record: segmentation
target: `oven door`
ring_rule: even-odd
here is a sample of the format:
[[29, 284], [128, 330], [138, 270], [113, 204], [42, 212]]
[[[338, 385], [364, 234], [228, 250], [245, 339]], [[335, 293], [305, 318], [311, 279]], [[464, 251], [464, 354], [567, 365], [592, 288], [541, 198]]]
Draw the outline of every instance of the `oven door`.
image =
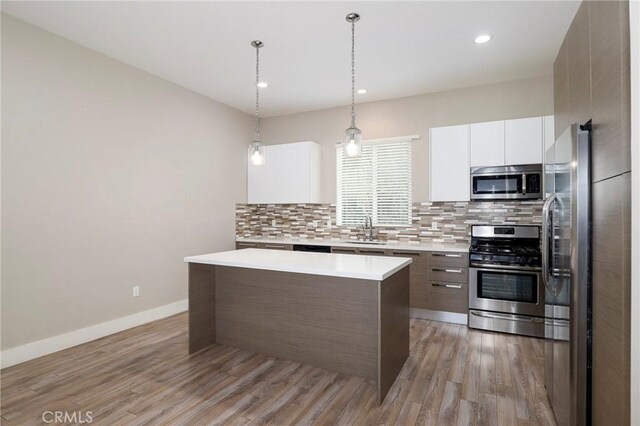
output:
[[469, 309], [475, 309], [514, 314], [544, 317], [544, 291], [542, 287], [541, 274], [540, 270], [502, 269], [493, 267], [471, 267], [469, 271]]

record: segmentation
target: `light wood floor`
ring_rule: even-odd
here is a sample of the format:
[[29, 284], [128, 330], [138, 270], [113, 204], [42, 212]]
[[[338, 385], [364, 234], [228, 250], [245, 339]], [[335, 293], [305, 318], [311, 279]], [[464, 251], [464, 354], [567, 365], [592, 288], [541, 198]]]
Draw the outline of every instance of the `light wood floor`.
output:
[[411, 319], [411, 355], [382, 406], [375, 406], [375, 384], [359, 378], [223, 346], [216, 346], [190, 357], [187, 353], [187, 315], [180, 314], [1, 371], [1, 412], [3, 425], [40, 423], [43, 411], [92, 411], [93, 424], [277, 424], [326, 424], [461, 425], [482, 424], [486, 425], [555, 424], [543, 384], [543, 340], [470, 330], [463, 326]]

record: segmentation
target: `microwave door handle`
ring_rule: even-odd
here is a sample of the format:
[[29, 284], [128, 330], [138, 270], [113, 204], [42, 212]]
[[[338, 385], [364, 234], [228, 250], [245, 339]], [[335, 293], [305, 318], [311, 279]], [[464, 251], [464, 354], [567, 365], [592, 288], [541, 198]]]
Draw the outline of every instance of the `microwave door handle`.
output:
[[527, 185], [526, 181], [527, 179], [527, 175], [524, 173], [522, 173], [522, 194], [525, 195], [526, 195], [527, 191]]
[[557, 197], [557, 193], [553, 193], [545, 202], [543, 207], [542, 214], [542, 279], [546, 289], [552, 293], [549, 287], [549, 272], [551, 269], [551, 262], [549, 254], [550, 244], [549, 246], [550, 230], [549, 222], [551, 206], [555, 201]]

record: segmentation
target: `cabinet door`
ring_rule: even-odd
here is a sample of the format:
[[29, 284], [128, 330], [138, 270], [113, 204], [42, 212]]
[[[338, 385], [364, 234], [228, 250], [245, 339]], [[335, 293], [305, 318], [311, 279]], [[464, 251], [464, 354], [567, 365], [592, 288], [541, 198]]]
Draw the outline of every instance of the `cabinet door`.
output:
[[430, 129], [430, 201], [468, 201], [470, 197], [469, 134], [469, 125], [434, 128]]
[[526, 164], [538, 164], [543, 162], [543, 121], [542, 117], [527, 118], [512, 120], [507, 120], [505, 124], [505, 157], [507, 165]]
[[265, 158], [267, 162], [266, 164], [259, 166], [252, 165], [248, 160], [247, 163], [247, 202], [250, 204], [260, 204], [269, 203], [272, 195], [271, 191], [275, 184], [275, 176], [274, 172], [276, 169], [269, 164], [270, 158], [268, 147], [265, 147]]
[[630, 340], [631, 314], [630, 300], [631, 290], [631, 265], [633, 261], [631, 255], [631, 172], [593, 184], [592, 201], [593, 217], [593, 243], [592, 247], [593, 265], [593, 293], [592, 297], [593, 309], [593, 356], [593, 395], [593, 425], [605, 424], [614, 425], [630, 424], [629, 412], [630, 392]]
[[261, 166], [253, 166], [249, 162], [247, 176], [248, 181], [247, 188], [247, 197], [248, 203], [319, 203], [320, 189], [320, 148], [315, 142], [299, 142], [298, 143], [271, 145], [265, 147], [265, 164]]
[[591, 117], [593, 122], [592, 147], [592, 180], [596, 182], [631, 170], [630, 140], [629, 63], [629, 27], [628, 2], [589, 2], [590, 14], [591, 49]]
[[412, 259], [412, 263], [410, 265], [410, 306], [412, 307], [425, 309], [427, 305], [427, 257], [425, 252], [411, 251], [400, 251], [394, 250], [389, 253], [393, 256], [402, 257], [407, 257]]
[[475, 123], [470, 125], [470, 167], [493, 166], [498, 166], [505, 165], [505, 121], [493, 121], [495, 122]]

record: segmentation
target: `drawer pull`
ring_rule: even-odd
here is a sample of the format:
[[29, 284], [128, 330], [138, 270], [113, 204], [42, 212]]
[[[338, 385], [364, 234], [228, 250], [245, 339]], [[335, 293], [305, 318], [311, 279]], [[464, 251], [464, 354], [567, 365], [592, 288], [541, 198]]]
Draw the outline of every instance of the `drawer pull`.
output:
[[436, 253], [432, 253], [432, 256], [439, 257], [459, 258], [462, 258], [462, 254], [454, 254]]
[[267, 244], [266, 246], [265, 244], [265, 248], [270, 249], [285, 249], [285, 246], [283, 245], [271, 245]]
[[455, 273], [462, 273], [462, 270], [460, 269], [439, 268], [432, 268], [431, 267], [432, 271], [438, 272]]
[[395, 251], [391, 253], [394, 255], [398, 255], [402, 256], [403, 255], [416, 256], [420, 256], [420, 253], [418, 252], [397, 252]]
[[368, 250], [362, 250], [361, 248], [360, 253], [380, 254], [384, 254], [384, 251]]
[[254, 243], [238, 243], [239, 246], [244, 247], [255, 247], [258, 245]]
[[463, 288], [461, 284], [448, 284], [432, 283], [432, 286], [441, 287], [452, 288], [459, 289]]

